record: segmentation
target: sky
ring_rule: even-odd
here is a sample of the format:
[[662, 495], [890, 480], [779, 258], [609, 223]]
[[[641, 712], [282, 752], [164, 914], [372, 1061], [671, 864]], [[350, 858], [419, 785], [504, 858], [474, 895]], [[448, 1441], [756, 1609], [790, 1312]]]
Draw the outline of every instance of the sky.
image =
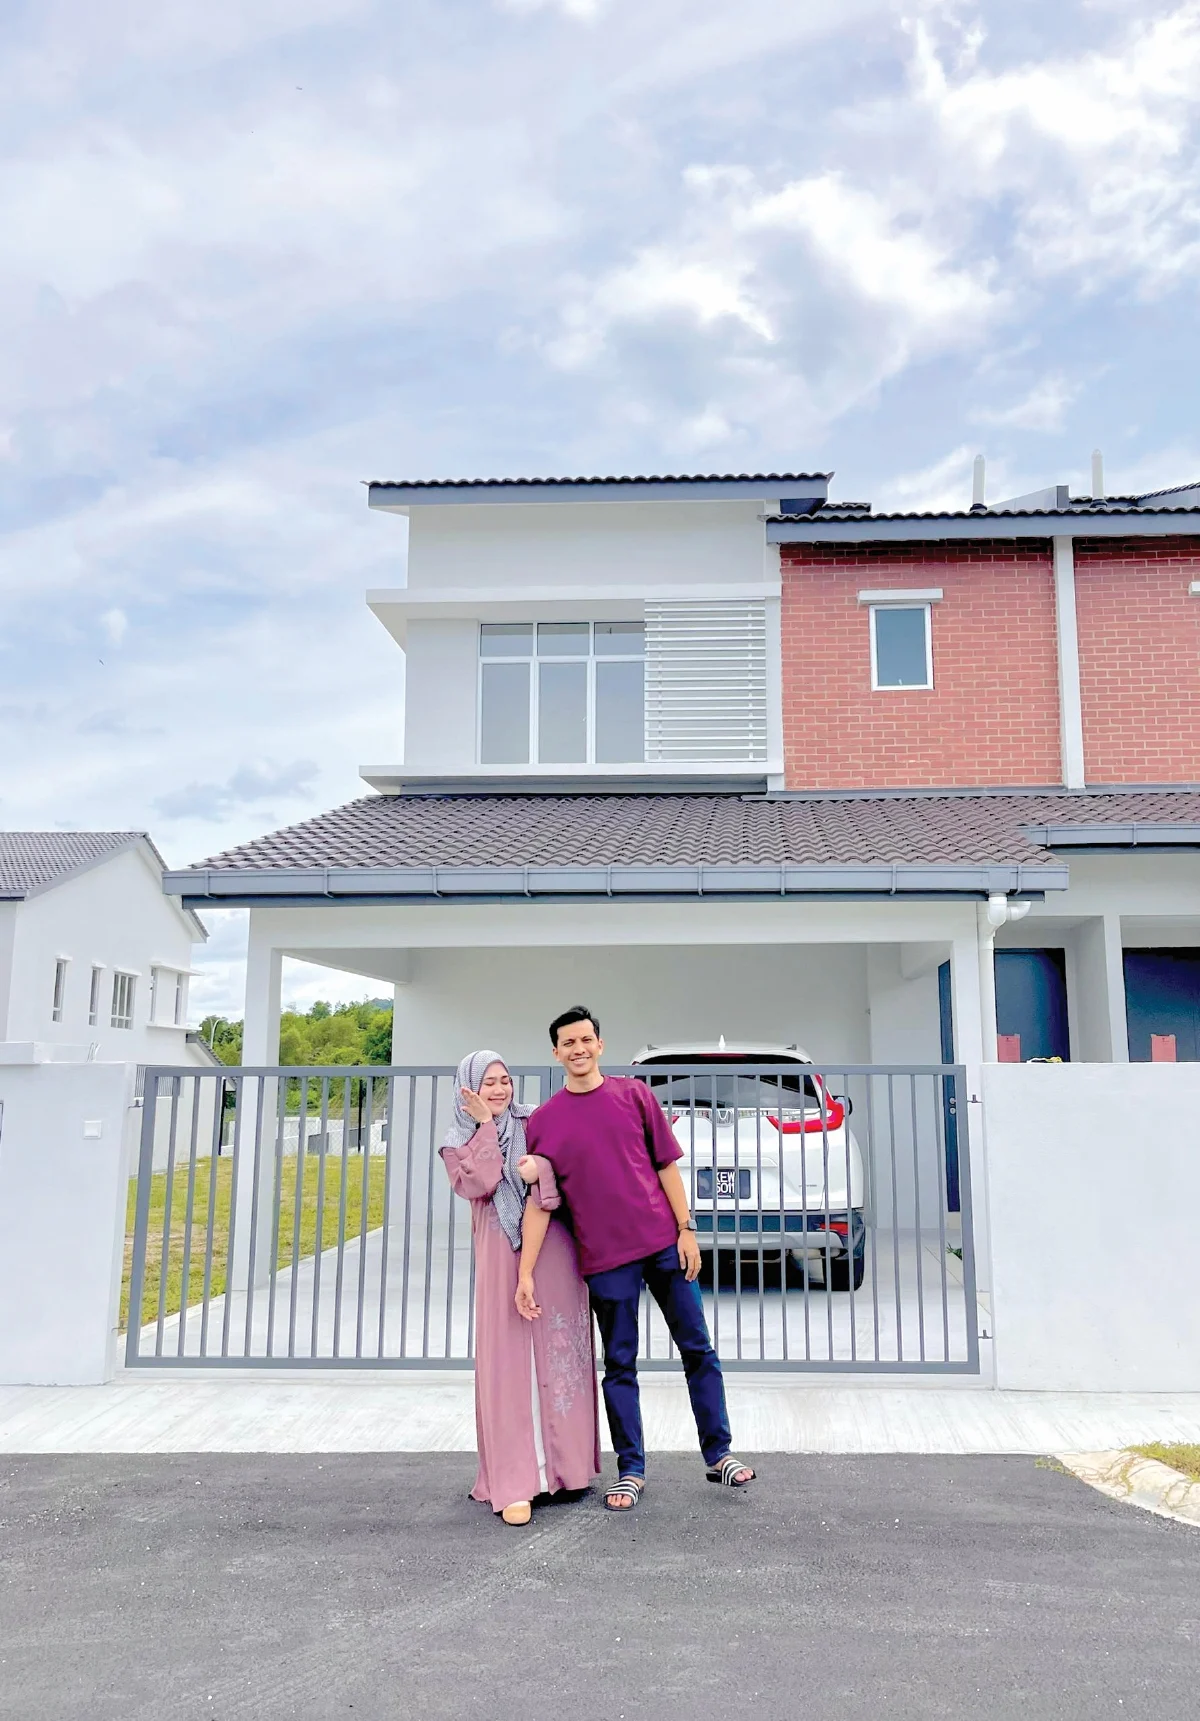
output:
[[[832, 496], [899, 507], [967, 504], [973, 456], [986, 454], [990, 498], [1064, 481], [1087, 493], [1091, 449], [1101, 447], [1112, 492], [1200, 479], [1196, 376], [1200, 347], [1200, 0], [911, 0], [275, 0], [6, 0], [0, 32], [0, 826], [145, 830], [177, 866], [364, 793], [357, 765], [399, 755], [403, 656], [363, 605], [364, 589], [403, 581], [403, 523], [367, 512], [364, 479], [833, 468]], [[216, 914], [192, 995], [196, 1009], [239, 1010], [245, 920]], [[379, 987], [294, 967], [285, 987], [293, 1002], [366, 995]]]

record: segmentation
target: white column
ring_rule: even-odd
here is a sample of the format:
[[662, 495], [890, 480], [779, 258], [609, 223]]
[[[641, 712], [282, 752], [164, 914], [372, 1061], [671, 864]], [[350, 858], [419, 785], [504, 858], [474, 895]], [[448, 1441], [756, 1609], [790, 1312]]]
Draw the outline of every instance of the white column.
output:
[[1069, 978], [1075, 979], [1078, 994], [1074, 1001], [1075, 1038], [1072, 1045], [1073, 1061], [1128, 1063], [1128, 1039], [1120, 916], [1112, 912], [1085, 920], [1076, 931], [1073, 942], [1073, 961]]
[[267, 932], [256, 921], [256, 914], [251, 910], [247, 957], [244, 1026], [242, 1062], [246, 1066], [275, 1065], [278, 1061], [281, 1006], [281, 981], [282, 951], [272, 946]]
[[[969, 1073], [985, 1061], [984, 1019], [981, 1004], [981, 951], [978, 937], [960, 937], [953, 940], [951, 946], [951, 984], [955, 1058], [957, 1063], [967, 1066]], [[993, 992], [992, 1021], [992, 1060], [995, 1056], [994, 998]]]
[[1056, 536], [1053, 540], [1053, 552], [1060, 718], [1062, 781], [1066, 788], [1083, 788], [1086, 780], [1083, 735], [1073, 543], [1071, 536]]

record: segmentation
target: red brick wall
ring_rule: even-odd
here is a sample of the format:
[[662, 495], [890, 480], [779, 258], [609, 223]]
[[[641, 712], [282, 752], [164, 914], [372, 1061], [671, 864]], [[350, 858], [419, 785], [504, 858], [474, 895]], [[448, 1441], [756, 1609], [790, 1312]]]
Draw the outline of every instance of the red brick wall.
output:
[[1200, 578], [1200, 546], [1194, 538], [1126, 541], [1078, 540], [1075, 548], [1077, 609], [1086, 778], [1090, 785], [1200, 782], [1200, 595], [1189, 595], [1189, 583]]
[[[783, 722], [788, 788], [948, 787], [1054, 785], [1062, 781], [1051, 546], [983, 541], [967, 545], [784, 546], [782, 553]], [[868, 609], [857, 602], [858, 590], [941, 587], [945, 597], [933, 606], [933, 690], [872, 690]]]

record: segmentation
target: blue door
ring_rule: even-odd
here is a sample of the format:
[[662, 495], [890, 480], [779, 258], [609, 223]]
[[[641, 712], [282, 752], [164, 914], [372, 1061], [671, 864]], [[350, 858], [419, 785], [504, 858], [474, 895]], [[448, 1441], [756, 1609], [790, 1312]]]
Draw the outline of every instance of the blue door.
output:
[[1124, 966], [1130, 1061], [1151, 1061], [1151, 1035], [1174, 1035], [1177, 1061], [1200, 1061], [1200, 949], [1125, 951]]
[[1037, 1058], [1070, 1058], [1064, 951], [1055, 949], [995, 950], [995, 985], [998, 1035], [1019, 1036], [1021, 1061]]

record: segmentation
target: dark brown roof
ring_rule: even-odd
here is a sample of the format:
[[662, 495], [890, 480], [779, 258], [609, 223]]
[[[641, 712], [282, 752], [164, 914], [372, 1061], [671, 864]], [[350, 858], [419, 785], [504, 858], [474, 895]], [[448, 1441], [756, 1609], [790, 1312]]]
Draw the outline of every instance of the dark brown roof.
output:
[[0, 898], [19, 899], [89, 867], [145, 838], [144, 833], [128, 831], [106, 832], [84, 831], [16, 832], [0, 832]]
[[866, 864], [987, 865], [1048, 861], [1045, 833], [1029, 834], [1033, 827], [1109, 827], [1112, 841], [1130, 842], [1125, 826], [1200, 826], [1200, 792], [1152, 791], [1072, 794], [901, 795], [773, 798], [693, 794], [373, 795], [198, 862], [195, 871], [338, 868], [862, 865]]
[[519, 478], [385, 479], [368, 481], [371, 486], [379, 488], [418, 488], [422, 489], [487, 488], [539, 485], [602, 486], [624, 484], [694, 484], [764, 482], [810, 482], [830, 479], [833, 473], [726, 473], [722, 474], [628, 475], [537, 477]]

